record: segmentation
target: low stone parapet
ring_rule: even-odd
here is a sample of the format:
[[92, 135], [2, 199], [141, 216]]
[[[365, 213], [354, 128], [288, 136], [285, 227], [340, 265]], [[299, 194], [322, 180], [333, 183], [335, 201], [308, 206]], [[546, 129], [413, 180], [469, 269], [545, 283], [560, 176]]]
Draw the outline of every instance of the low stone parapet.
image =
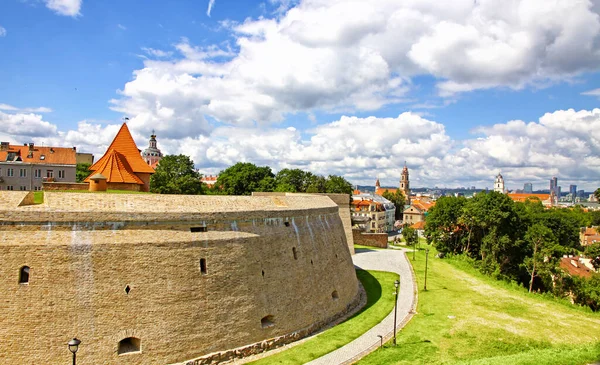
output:
[[89, 184], [87, 183], [60, 182], [59, 182], [42, 182], [42, 189], [45, 191], [54, 191], [73, 190], [75, 191], [88, 190]]

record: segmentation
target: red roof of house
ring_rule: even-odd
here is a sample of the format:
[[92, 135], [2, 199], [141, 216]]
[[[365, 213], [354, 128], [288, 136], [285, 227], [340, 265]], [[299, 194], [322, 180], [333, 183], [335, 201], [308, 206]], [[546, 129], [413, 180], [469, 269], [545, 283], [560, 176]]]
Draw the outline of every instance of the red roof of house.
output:
[[561, 258], [560, 263], [560, 267], [566, 271], [571, 275], [586, 277], [591, 277], [593, 273], [589, 268], [579, 262], [579, 257], [575, 256], [575, 257], [566, 257]]
[[425, 227], [425, 221], [419, 221], [409, 227], [417, 230], [423, 230]]
[[[126, 124], [124, 123], [104, 155], [88, 169], [96, 173], [100, 173], [106, 177], [108, 182], [117, 182], [126, 183], [143, 184], [142, 180], [135, 173], [155, 173], [154, 169], [143, 160]], [[87, 177], [86, 182], [90, 180]]]
[[539, 194], [517, 193], [509, 193], [507, 194], [513, 201], [520, 202], [524, 202], [529, 199], [538, 199], [542, 201], [542, 202], [547, 200], [550, 199], [550, 194]]
[[375, 194], [378, 195], [382, 196], [385, 191], [387, 191], [390, 193], [394, 193], [399, 189], [397, 188], [383, 188], [379, 187], [375, 189]]
[[34, 145], [31, 151], [29, 145], [25, 145], [21, 146], [17, 145], [9, 145], [7, 151], [0, 151], [0, 161], [6, 161], [10, 153], [20, 157], [21, 161], [25, 163], [48, 164], [53, 164], [76, 165], [76, 149], [74, 148], [35, 146]]

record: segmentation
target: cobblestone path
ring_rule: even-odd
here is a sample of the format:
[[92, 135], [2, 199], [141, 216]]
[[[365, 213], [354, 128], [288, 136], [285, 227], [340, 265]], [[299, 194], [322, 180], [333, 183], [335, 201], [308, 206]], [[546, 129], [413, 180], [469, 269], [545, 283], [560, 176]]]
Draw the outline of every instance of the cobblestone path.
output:
[[[400, 274], [401, 279], [400, 292], [398, 299], [397, 326], [397, 332], [410, 320], [416, 307], [417, 302], [415, 278], [411, 267], [405, 255], [406, 250], [391, 250], [357, 250], [353, 259], [354, 265], [362, 269], [394, 272]], [[350, 364], [357, 361], [379, 347], [380, 343], [379, 335], [384, 336], [384, 342], [393, 337], [394, 310], [385, 318], [385, 319], [358, 338], [341, 348], [308, 363], [312, 365], [333, 365]], [[393, 295], [394, 287], [384, 288], [382, 295]]]

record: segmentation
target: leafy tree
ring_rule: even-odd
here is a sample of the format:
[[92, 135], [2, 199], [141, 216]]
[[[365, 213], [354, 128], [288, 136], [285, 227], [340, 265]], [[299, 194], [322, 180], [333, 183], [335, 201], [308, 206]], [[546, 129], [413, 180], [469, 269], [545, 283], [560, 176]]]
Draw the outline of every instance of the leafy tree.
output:
[[334, 175], [329, 175], [325, 184], [326, 189], [326, 193], [348, 194], [351, 196], [354, 190], [351, 184], [344, 178], [340, 176]]
[[195, 169], [193, 161], [188, 156], [182, 155], [166, 155], [161, 160], [150, 180], [150, 191], [154, 193], [165, 194], [204, 194], [204, 186], [200, 180], [201, 176]]
[[599, 188], [595, 190], [594, 194], [597, 200], [600, 201], [600, 188]]
[[532, 257], [525, 259], [524, 264], [531, 276], [529, 287], [529, 293], [533, 290], [534, 279], [539, 273], [535, 270], [539, 270], [539, 266], [545, 262], [547, 263], [551, 261], [550, 258], [553, 254], [554, 247], [556, 244], [556, 239], [552, 231], [547, 227], [540, 223], [536, 223], [528, 229], [526, 235], [525, 234], [526, 241], [530, 243], [533, 250], [533, 254]]
[[585, 251], [585, 255], [589, 258], [591, 259], [591, 263], [596, 270], [600, 269], [600, 242], [598, 242], [586, 247]]
[[284, 192], [306, 192], [310, 183], [313, 181], [313, 174], [309, 172], [304, 171], [300, 169], [287, 169], [287, 168], [279, 171], [275, 177], [275, 191]]
[[431, 241], [440, 252], [446, 253], [451, 252], [458, 253], [462, 251], [460, 238], [463, 232], [458, 223], [459, 219], [463, 213], [463, 209], [467, 201], [464, 197], [441, 197], [436, 202], [435, 206], [429, 209], [426, 219], [425, 234], [430, 242]]
[[307, 180], [307, 185], [306, 192], [309, 193], [325, 193], [327, 189], [327, 180], [325, 177], [317, 175], [311, 175]]
[[269, 192], [274, 190], [275, 184], [275, 176], [272, 172], [269, 166], [259, 167], [251, 163], [246, 163], [240, 162], [220, 172], [217, 181], [215, 184], [225, 195], [249, 195], [253, 192]]
[[76, 166], [76, 182], [80, 183], [84, 181], [91, 173], [91, 171], [89, 171], [89, 166], [90, 168], [91, 164], [85, 163], [78, 163]]
[[401, 191], [397, 190], [392, 193], [387, 190], [383, 192], [382, 196], [386, 199], [390, 200], [394, 204], [396, 208], [395, 213], [395, 220], [402, 220], [403, 216], [404, 207], [406, 203], [406, 200], [404, 195]]
[[406, 242], [408, 246], [413, 246], [413, 248], [416, 248], [416, 245], [418, 241], [418, 234], [416, 230], [408, 226], [406, 226], [402, 231], [402, 235]]

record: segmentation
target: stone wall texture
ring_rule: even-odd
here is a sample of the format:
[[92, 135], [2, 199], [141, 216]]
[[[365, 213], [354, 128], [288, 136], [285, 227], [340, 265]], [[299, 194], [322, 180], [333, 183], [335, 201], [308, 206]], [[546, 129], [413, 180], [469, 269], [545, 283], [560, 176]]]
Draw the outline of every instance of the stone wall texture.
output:
[[44, 191], [71, 190], [88, 190], [90, 184], [86, 183], [77, 183], [71, 182], [73, 183], [57, 182], [42, 182], [42, 188]]
[[347, 194], [330, 194], [324, 193], [308, 194], [270, 192], [254, 192], [252, 196], [281, 196], [306, 195], [327, 196], [338, 205], [338, 211], [343, 224], [349, 251], [353, 255], [355, 254], [352, 230], [350, 206], [350, 196]]
[[354, 243], [359, 245], [375, 247], [384, 248], [388, 248], [388, 237], [387, 233], [363, 233], [359, 230], [356, 229], [352, 230]]
[[[77, 356], [77, 364], [172, 364], [284, 337], [293, 337], [348, 310], [358, 295], [358, 285], [337, 204], [326, 196], [220, 197], [212, 196], [177, 196], [134, 194], [45, 193], [43, 204], [33, 205], [22, 192], [1, 192], [0, 199], [0, 364], [48, 364], [69, 363], [71, 356], [66, 344], [74, 336], [82, 341]], [[129, 337], [141, 339], [140, 351], [118, 354], [118, 342]], [[29, 283], [19, 283], [19, 272], [23, 266], [29, 266]]]

